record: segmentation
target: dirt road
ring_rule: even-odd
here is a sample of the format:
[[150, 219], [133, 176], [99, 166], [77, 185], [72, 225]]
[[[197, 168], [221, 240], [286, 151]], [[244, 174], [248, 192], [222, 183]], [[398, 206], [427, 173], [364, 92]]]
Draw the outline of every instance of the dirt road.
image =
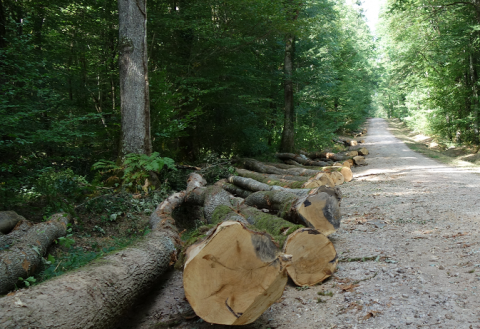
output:
[[[369, 132], [365, 140], [370, 153], [367, 166], [355, 169], [355, 180], [341, 187], [344, 197], [342, 204], [343, 220], [341, 229], [331, 237], [342, 261], [334, 277], [321, 285], [305, 289], [288, 284], [283, 299], [275, 304], [252, 325], [243, 328], [457, 328], [480, 328], [480, 175], [471, 171], [447, 167], [412, 151], [389, 132], [386, 121], [372, 118], [369, 122]], [[168, 282], [138, 306], [137, 311], [122, 320], [119, 328], [152, 328], [160, 321], [176, 318], [180, 319], [176, 326], [180, 328], [223, 328], [223, 326], [209, 325], [198, 319], [186, 320], [177, 314], [188, 312], [189, 306], [184, 300], [180, 273], [172, 273]]]

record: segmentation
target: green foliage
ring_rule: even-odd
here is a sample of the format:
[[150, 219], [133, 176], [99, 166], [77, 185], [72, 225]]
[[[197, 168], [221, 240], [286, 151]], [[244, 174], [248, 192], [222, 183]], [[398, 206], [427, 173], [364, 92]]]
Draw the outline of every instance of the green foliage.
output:
[[208, 184], [212, 184], [223, 178], [228, 178], [229, 176], [236, 175], [235, 167], [231, 166], [231, 161], [227, 159], [219, 157], [217, 154], [212, 153], [204, 158], [206, 164], [205, 168], [201, 169], [199, 173], [204, 177]]
[[176, 170], [175, 163], [173, 159], [166, 157], [160, 157], [158, 152], [154, 152], [150, 156], [145, 154], [127, 154], [124, 159], [123, 164], [120, 166], [116, 165], [113, 161], [105, 160], [101, 160], [92, 165], [92, 170], [103, 170], [103, 174], [111, 172], [116, 173], [114, 172], [123, 171], [123, 176], [122, 178], [124, 186], [130, 187], [134, 190], [140, 190], [145, 181], [149, 176], [149, 172], [161, 172], [164, 167], [171, 170]]
[[77, 175], [70, 169], [58, 171], [48, 167], [43, 170], [38, 178], [34, 183], [33, 188], [34, 193], [45, 201], [46, 205], [45, 211], [46, 215], [60, 211], [73, 212], [73, 203], [82, 200], [87, 193], [92, 191], [84, 177]]
[[24, 279], [21, 277], [18, 278], [18, 281], [23, 284], [24, 284], [25, 287], [30, 287], [30, 285], [36, 282], [36, 280], [33, 276], [29, 276], [31, 277], [28, 277]]

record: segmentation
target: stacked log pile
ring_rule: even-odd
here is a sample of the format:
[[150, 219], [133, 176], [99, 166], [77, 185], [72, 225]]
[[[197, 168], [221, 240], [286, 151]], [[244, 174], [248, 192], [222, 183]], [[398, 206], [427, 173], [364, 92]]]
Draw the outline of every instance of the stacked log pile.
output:
[[[298, 286], [311, 286], [323, 281], [334, 273], [338, 260], [335, 248], [328, 236], [340, 228], [342, 195], [338, 186], [353, 179], [351, 165], [362, 165], [361, 157], [368, 155], [368, 149], [354, 144], [346, 151], [338, 153], [324, 152], [279, 153], [276, 157], [286, 163], [265, 163], [250, 159], [237, 160], [236, 174], [209, 187], [200, 174], [192, 173], [189, 178], [187, 189], [172, 195], [159, 205], [150, 220], [151, 233], [142, 241], [93, 265], [26, 290], [12, 293], [0, 299], [0, 327], [11, 328], [37, 326], [48, 328], [55, 325], [51, 318], [69, 328], [91, 328], [113, 325], [117, 317], [135, 302], [137, 298], [159, 279], [161, 274], [177, 260], [177, 250], [180, 242], [172, 211], [183, 203], [202, 207], [208, 232], [183, 250], [184, 270], [183, 281], [186, 297], [197, 315], [207, 322], [228, 325], [240, 325], [252, 323], [269, 307], [281, 297], [289, 276]], [[0, 212], [0, 295], [11, 291], [19, 276], [27, 277], [37, 270], [48, 245], [65, 234], [70, 217], [63, 214], [54, 215], [48, 222], [33, 225], [20, 216], [10, 216], [3, 221]], [[47, 304], [41, 296], [51, 296]]]

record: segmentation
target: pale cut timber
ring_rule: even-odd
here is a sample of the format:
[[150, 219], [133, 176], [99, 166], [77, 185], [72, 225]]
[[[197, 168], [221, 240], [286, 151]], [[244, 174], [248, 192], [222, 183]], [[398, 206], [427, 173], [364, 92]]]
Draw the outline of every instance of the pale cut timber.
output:
[[329, 174], [324, 173], [320, 173], [315, 176], [311, 178], [306, 182], [302, 185], [302, 188], [316, 188], [321, 186], [325, 186], [334, 187], [335, 185], [334, 181], [331, 178]]
[[347, 167], [351, 168], [354, 164], [353, 160], [349, 159], [349, 160], [344, 161], [342, 165], [345, 167]]
[[214, 232], [205, 240], [188, 248], [183, 277], [185, 293], [187, 299], [197, 315], [207, 322], [226, 325], [245, 325], [253, 322], [269, 307], [280, 298], [287, 282], [287, 276], [284, 261], [287, 257], [280, 253], [278, 249], [268, 235], [251, 231], [240, 223], [227, 221], [220, 224]]
[[340, 172], [332, 171], [334, 172], [326, 173], [325, 174], [329, 175], [330, 179], [334, 182], [335, 186], [337, 186], [343, 184], [345, 181], [344, 177]]
[[[323, 172], [330, 173], [337, 172], [341, 173], [344, 179], [344, 181], [349, 182], [353, 179], [353, 174], [349, 166], [345, 166], [339, 165], [341, 166], [335, 166], [323, 167], [322, 170]], [[341, 178], [337, 177], [332, 178], [341, 181]]]
[[353, 158], [353, 162], [354, 161], [356, 165], [367, 165], [367, 162], [366, 162], [364, 157], [362, 156], [357, 156]]
[[291, 279], [299, 286], [311, 286], [320, 283], [332, 275], [336, 268], [338, 261], [337, 253], [331, 241], [324, 235], [317, 230], [309, 228], [302, 228], [289, 235], [284, 246], [284, 253], [292, 255], [292, 260], [290, 264], [286, 269]]
[[337, 198], [325, 192], [323, 192], [311, 196], [301, 204], [297, 205], [296, 211], [304, 220], [308, 219], [308, 222], [303, 225], [316, 229], [327, 236], [335, 232], [340, 226], [341, 217], [339, 204]]
[[368, 149], [364, 147], [363, 147], [359, 149], [358, 152], [359, 155], [364, 156], [368, 155], [369, 153]]

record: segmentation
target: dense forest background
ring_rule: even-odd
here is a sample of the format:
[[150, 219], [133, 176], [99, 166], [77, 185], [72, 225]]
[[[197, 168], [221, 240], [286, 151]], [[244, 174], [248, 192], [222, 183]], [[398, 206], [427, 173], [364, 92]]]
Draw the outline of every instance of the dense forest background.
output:
[[480, 25], [480, 4], [477, 0], [467, 1], [424, 0], [390, 1], [384, 6], [378, 30], [379, 68], [381, 78], [375, 99], [379, 116], [398, 118], [412, 128], [441, 140], [449, 146], [461, 143], [478, 146], [480, 113], [478, 89], [479, 85]]
[[[372, 97], [377, 79], [375, 72], [375, 45], [359, 6], [333, 0], [305, 1], [300, 3], [263, 0], [238, 0], [232, 1], [190, 0], [168, 1], [156, 0], [148, 2], [148, 47], [152, 144], [155, 154], [173, 159], [178, 163], [200, 163], [209, 157], [228, 158], [235, 155], [257, 157], [278, 151], [284, 122], [284, 86], [286, 78], [292, 80], [294, 91], [294, 106], [295, 144], [297, 149], [322, 149], [330, 145], [332, 136], [339, 131], [357, 128], [372, 109]], [[95, 174], [91, 166], [100, 160], [115, 161], [119, 156], [121, 132], [118, 61], [118, 12], [116, 2], [92, 0], [68, 1], [32, 1], [0, 0], [0, 156], [1, 208], [7, 208], [17, 194], [39, 192], [46, 176], [51, 180], [63, 178], [92, 181]], [[293, 36], [294, 72], [287, 78], [284, 71], [285, 39]]]

